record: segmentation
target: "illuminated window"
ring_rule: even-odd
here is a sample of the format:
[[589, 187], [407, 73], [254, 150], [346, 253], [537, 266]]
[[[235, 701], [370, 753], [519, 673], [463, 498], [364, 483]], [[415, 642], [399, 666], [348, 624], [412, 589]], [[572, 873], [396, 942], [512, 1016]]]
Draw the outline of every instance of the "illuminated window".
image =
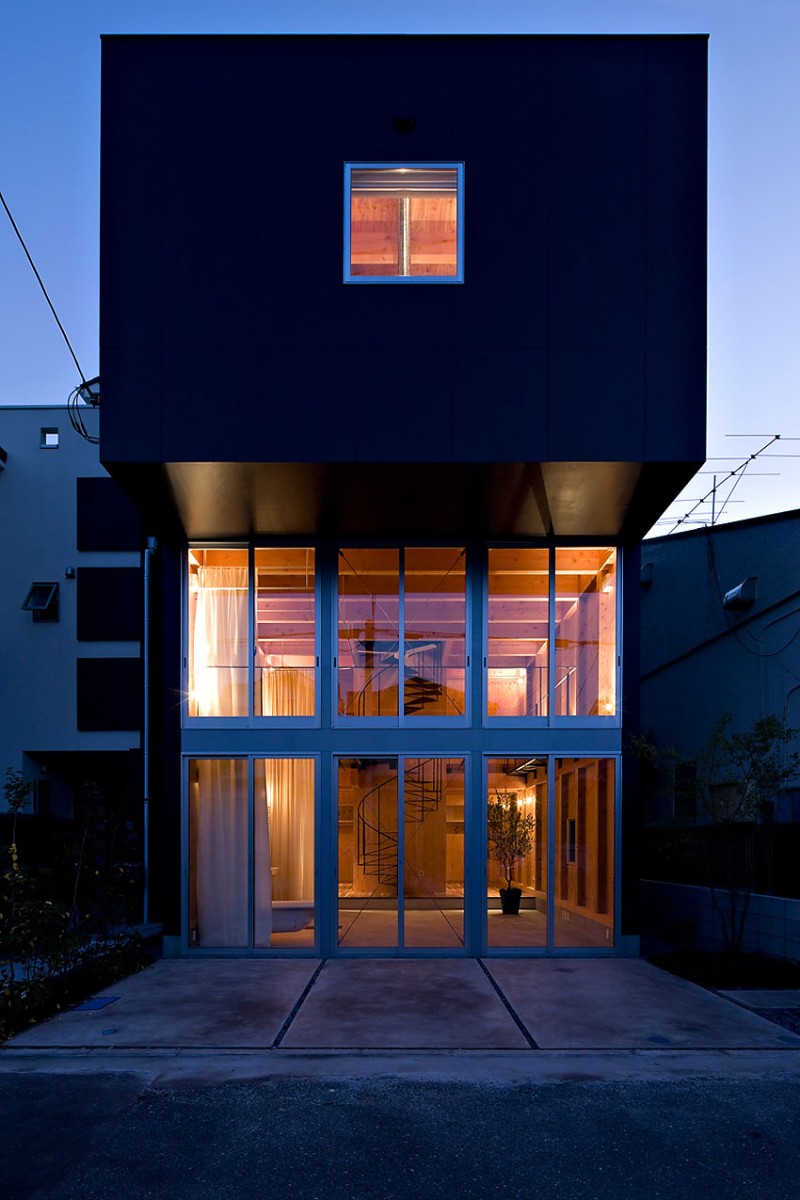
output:
[[[317, 651], [316, 646], [315, 552], [310, 548], [255, 548], [251, 573], [247, 547], [203, 548], [195, 545], [188, 550], [188, 717], [313, 717], [316, 710]], [[249, 618], [253, 621], [253, 646], [250, 642]], [[252, 680], [251, 700], [247, 697]]]
[[611, 547], [556, 549], [555, 613], [556, 635], [555, 650], [554, 711], [557, 716], [612, 716], [616, 714], [616, 672], [617, 650], [616, 611], [616, 550]]
[[346, 164], [345, 171], [345, 246], [344, 277], [346, 282], [399, 282], [450, 283], [463, 281], [463, 164]]
[[59, 429], [54, 427], [48, 428], [42, 427], [40, 431], [40, 448], [46, 448], [51, 449], [59, 447]]

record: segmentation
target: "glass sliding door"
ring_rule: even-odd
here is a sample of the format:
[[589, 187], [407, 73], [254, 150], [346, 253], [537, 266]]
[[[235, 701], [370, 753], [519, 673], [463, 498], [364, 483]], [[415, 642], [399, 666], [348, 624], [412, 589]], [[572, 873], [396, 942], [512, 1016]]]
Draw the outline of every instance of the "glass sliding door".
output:
[[411, 718], [464, 716], [466, 688], [466, 555], [462, 548], [427, 548], [407, 548], [404, 552], [404, 661], [403, 679], [404, 715]]
[[399, 690], [400, 587], [399, 551], [395, 549], [352, 549], [339, 550], [339, 604], [337, 661], [338, 695], [338, 713], [343, 716], [364, 718], [398, 716]]
[[242, 758], [198, 758], [189, 761], [188, 915], [190, 948], [206, 949], [311, 949], [315, 943], [315, 759], [308, 757], [278, 757], [253, 760]]
[[254, 760], [254, 941], [255, 947], [280, 949], [314, 947], [314, 933], [315, 761], [310, 758], [269, 758]]
[[616, 712], [616, 552], [613, 548], [556, 549], [555, 712], [556, 716], [613, 716]]
[[548, 713], [549, 663], [549, 549], [489, 549], [488, 580], [487, 715], [492, 718], [546, 717]]
[[555, 908], [554, 941], [557, 947], [585, 947], [608, 948], [614, 944], [615, 846], [615, 761], [607, 758], [565, 759], [556, 759], [555, 780]]
[[487, 807], [488, 907], [487, 940], [489, 948], [514, 947], [545, 948], [547, 944], [548, 884], [547, 875], [548, 847], [548, 761], [546, 757], [518, 758], [489, 758]]
[[464, 759], [438, 757], [383, 757], [338, 759], [338, 945], [345, 949], [395, 948], [464, 948]]
[[248, 897], [249, 859], [248, 834], [248, 765], [245, 759], [194, 759], [189, 766], [189, 945], [203, 948], [246, 948], [249, 942]]
[[315, 712], [316, 654], [315, 597], [315, 551], [310, 548], [256, 548], [254, 552], [255, 587], [254, 592], [255, 655], [254, 660], [254, 712], [255, 716], [284, 717], [313, 716]]
[[248, 550], [235, 548], [213, 549], [190, 548], [188, 552], [189, 593], [188, 598], [188, 717], [246, 717], [249, 711], [248, 696], [249, 644], [248, 621]]
[[338, 945], [345, 947], [396, 947], [398, 943], [398, 866], [399, 862], [398, 813], [398, 759], [389, 758], [339, 758], [338, 763]]
[[464, 833], [465, 799], [464, 761], [460, 758], [405, 758], [403, 777], [403, 861], [403, 944], [408, 947], [464, 948]]
[[395, 723], [414, 723], [464, 717], [466, 710], [466, 556], [463, 547], [409, 547], [404, 549], [346, 548], [339, 551], [338, 639], [337, 651], [337, 713], [343, 718], [393, 718]]

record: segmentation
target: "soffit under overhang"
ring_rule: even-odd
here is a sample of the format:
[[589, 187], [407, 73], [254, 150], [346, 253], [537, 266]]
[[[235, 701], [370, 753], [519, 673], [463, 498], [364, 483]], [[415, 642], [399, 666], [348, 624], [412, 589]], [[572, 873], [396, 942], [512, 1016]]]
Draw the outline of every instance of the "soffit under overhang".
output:
[[146, 482], [137, 471], [139, 490], [164, 497], [164, 487], [187, 539], [200, 540], [306, 535], [356, 538], [543, 537], [641, 538], [700, 465], [679, 463], [497, 463], [493, 464], [437, 463], [169, 463], [151, 470], [162, 475]]

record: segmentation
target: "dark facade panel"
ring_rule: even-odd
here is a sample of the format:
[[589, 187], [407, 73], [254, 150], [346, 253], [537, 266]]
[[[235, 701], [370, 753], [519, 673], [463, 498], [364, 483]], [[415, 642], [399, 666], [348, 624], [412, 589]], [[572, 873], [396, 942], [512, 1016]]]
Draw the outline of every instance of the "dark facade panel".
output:
[[140, 551], [142, 544], [141, 516], [136, 506], [113, 479], [99, 477], [77, 478], [77, 550], [82, 551]]
[[650, 462], [679, 460], [683, 448], [689, 438], [700, 450], [698, 465], [702, 462], [706, 420], [705, 401], [706, 354], [705, 346], [692, 347], [650, 347], [646, 352], [646, 386], [647, 390], [645, 440], [645, 456]]
[[[659, 450], [648, 439], [650, 393], [630, 373], [645, 348], [703, 347], [705, 340], [705, 38], [371, 37], [104, 39], [102, 370], [104, 382], [103, 460], [107, 463], [221, 461], [239, 462], [382, 461], [390, 436], [407, 461], [487, 461], [487, 442], [505, 444], [507, 433], [458, 419], [483, 405], [487, 376], [471, 381], [458, 354], [508, 352], [491, 385], [491, 405], [517, 419], [516, 446], [496, 460], [641, 461]], [[342, 283], [343, 166], [346, 161], [433, 161], [465, 163], [465, 280], [463, 284], [356, 287]], [[556, 362], [541, 394], [525, 350], [575, 355], [574, 386]], [[675, 461], [702, 458], [697, 423], [676, 422], [669, 447]], [[622, 374], [591, 387], [580, 382], [593, 352], [619, 354]], [[685, 366], [692, 397], [704, 387], [704, 369], [695, 358]], [[557, 429], [564, 423], [587, 434], [565, 444]], [[409, 371], [410, 353], [427, 356], [424, 376]], [[275, 409], [274, 396], [292, 392], [292, 413]], [[517, 411], [533, 390], [530, 416]], [[409, 423], [424, 425], [404, 440]]]
[[257, 439], [253, 456], [263, 462], [275, 461], [280, 455], [280, 450], [290, 444], [303, 447], [304, 461], [329, 462], [353, 461], [356, 450], [356, 421], [354, 395], [355, 356], [349, 349], [329, 348], [322, 355], [299, 354], [296, 350], [274, 349], [261, 351], [260, 377], [263, 400], [258, 413]]
[[137, 568], [118, 568], [114, 567], [92, 568], [80, 567], [77, 573], [77, 637], [79, 641], [139, 641], [142, 637], [143, 605], [143, 592], [142, 571]]
[[[627, 347], [643, 344], [646, 267], [645, 239], [646, 121], [646, 42], [641, 39], [556, 39], [551, 50], [550, 171], [545, 185], [549, 198], [550, 244], [550, 342], [556, 348]], [[623, 424], [613, 406], [608, 410], [614, 425]]]
[[554, 462], [645, 461], [645, 354], [642, 347], [582, 347], [553, 349], [550, 355], [550, 393], [552, 402], [549, 444], [546, 460]]
[[134, 730], [141, 727], [142, 713], [142, 664], [139, 658], [80, 658], [76, 660], [77, 672], [77, 726], [80, 731], [105, 731]]
[[[231, 352], [254, 346], [260, 329], [258, 249], [259, 239], [271, 233], [263, 219], [264, 190], [278, 182], [268, 180], [267, 166], [255, 151], [255, 136], [258, 128], [259, 58], [257, 41], [249, 39], [178, 39], [164, 43], [162, 142], [166, 152], [160, 164], [163, 181], [161, 197], [165, 235], [162, 245], [162, 341], [165, 346], [187, 350], [214, 349], [222, 361]], [[285, 205], [284, 226], [271, 231], [275, 239], [287, 237], [286, 218], [291, 211], [291, 183], [282, 193]], [[294, 178], [297, 188], [306, 187], [306, 180]]]
[[[550, 411], [548, 403], [548, 354], [543, 348], [508, 349], [479, 347], [460, 351], [453, 361], [452, 439], [454, 459], [497, 463], [507, 465], [516, 460], [537, 462], [547, 457], [550, 431]], [[480, 446], [476, 446], [476, 430], [481, 432]]]
[[648, 74], [647, 108], [649, 128], [647, 166], [647, 344], [657, 348], [706, 347], [706, 244], [707, 130], [705, 116], [707, 101], [707, 47], [701, 39], [684, 39], [680, 55], [674, 54], [670, 40], [652, 39], [647, 48]]
[[[108, 138], [118, 142], [112, 146], [107, 140], [102, 147], [102, 172], [101, 257], [106, 278], [118, 281], [112, 305], [104, 306], [102, 338], [107, 347], [133, 346], [139, 349], [158, 347], [162, 339], [161, 258], [153, 250], [161, 244], [163, 224], [161, 166], [157, 152], [162, 144], [161, 120], [163, 108], [162, 81], [162, 48], [156, 40], [150, 40], [145, 53], [136, 42], [116, 46], [116, 58], [124, 72], [124, 86], [118, 86], [119, 79], [113, 66], [104, 64], [102, 83], [103, 126]], [[127, 160], [132, 169], [119, 171], [122, 161]], [[124, 146], [116, 140], [123, 135]], [[103, 423], [107, 420], [104, 404]], [[117, 169], [106, 169], [113, 163]]]

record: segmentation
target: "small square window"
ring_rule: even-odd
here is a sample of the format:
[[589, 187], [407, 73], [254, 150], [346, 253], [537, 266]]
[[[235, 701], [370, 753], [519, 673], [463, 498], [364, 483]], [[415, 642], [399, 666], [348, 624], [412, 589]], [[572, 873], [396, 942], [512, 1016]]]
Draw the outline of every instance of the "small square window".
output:
[[59, 447], [59, 432], [58, 428], [43, 428], [41, 430], [40, 448], [45, 448], [50, 449]]
[[57, 622], [59, 618], [59, 583], [47, 582], [33, 582], [21, 607], [24, 611], [31, 611], [34, 622]]
[[379, 283], [463, 283], [463, 164], [400, 164], [352, 163], [345, 166], [345, 239], [344, 282]]

